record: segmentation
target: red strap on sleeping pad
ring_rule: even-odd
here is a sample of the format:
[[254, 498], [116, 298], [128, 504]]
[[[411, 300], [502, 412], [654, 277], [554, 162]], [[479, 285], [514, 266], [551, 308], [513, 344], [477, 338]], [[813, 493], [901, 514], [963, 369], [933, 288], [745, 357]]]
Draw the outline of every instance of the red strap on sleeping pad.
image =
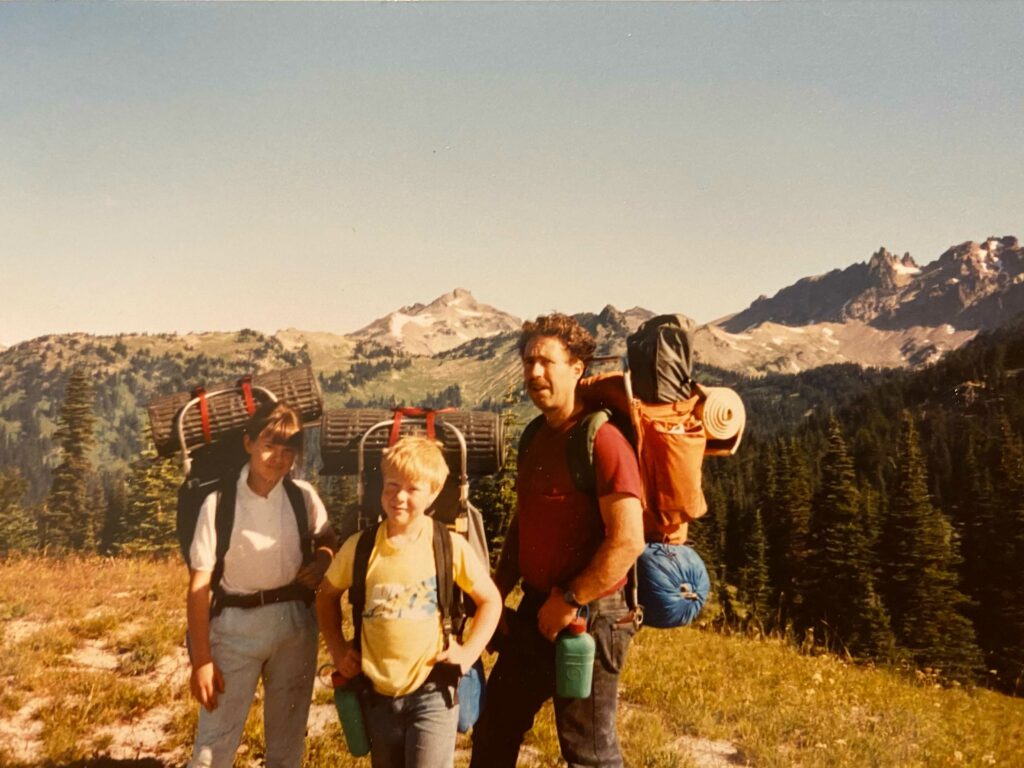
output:
[[389, 446], [393, 445], [399, 438], [401, 421], [404, 416], [415, 417], [425, 417], [427, 437], [436, 440], [435, 419], [436, 414], [455, 412], [455, 408], [450, 407], [441, 409], [429, 409], [418, 407], [393, 408], [394, 417], [389, 439]]
[[246, 410], [249, 416], [252, 416], [256, 409], [256, 407], [251, 386], [251, 376], [245, 376], [238, 381], [238, 385], [242, 391]]
[[212, 434], [209, 415], [209, 408], [204, 387], [196, 387], [193, 391], [193, 397], [198, 398], [202, 432], [204, 437], [204, 442], [208, 444], [212, 442]]

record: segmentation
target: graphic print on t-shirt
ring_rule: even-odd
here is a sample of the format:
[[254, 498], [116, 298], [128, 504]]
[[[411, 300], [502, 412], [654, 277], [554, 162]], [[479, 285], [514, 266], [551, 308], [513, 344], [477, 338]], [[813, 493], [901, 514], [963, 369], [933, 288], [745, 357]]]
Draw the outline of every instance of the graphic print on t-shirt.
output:
[[388, 583], [374, 585], [368, 598], [363, 617], [383, 619], [427, 619], [436, 617], [438, 611], [437, 604], [436, 575], [416, 584]]

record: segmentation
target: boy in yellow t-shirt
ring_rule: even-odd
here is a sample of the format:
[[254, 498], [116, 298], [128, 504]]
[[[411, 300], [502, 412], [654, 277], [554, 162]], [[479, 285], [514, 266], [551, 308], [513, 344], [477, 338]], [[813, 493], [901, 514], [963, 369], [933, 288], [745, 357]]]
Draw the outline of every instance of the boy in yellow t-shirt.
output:
[[360, 652], [342, 637], [340, 597], [353, 583], [353, 564], [359, 533], [346, 540], [324, 576], [316, 601], [321, 632], [338, 671], [351, 678], [362, 672], [373, 687], [363, 706], [374, 768], [430, 767], [453, 765], [458, 712], [437, 663], [457, 665], [464, 674], [480, 656], [495, 629], [501, 613], [501, 597], [486, 568], [462, 536], [452, 533], [454, 581], [478, 606], [470, 631], [462, 645], [453, 637], [445, 650], [438, 606], [433, 541], [433, 519], [425, 515], [441, 489], [449, 470], [437, 442], [423, 437], [405, 437], [385, 452], [382, 468], [384, 483], [381, 499], [387, 521], [374, 532], [375, 539], [366, 574], [366, 601], [363, 613]]

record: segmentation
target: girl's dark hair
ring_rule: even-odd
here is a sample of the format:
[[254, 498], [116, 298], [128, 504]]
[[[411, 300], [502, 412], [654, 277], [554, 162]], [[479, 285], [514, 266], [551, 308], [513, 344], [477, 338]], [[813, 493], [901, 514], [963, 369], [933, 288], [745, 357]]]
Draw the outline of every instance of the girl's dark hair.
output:
[[521, 358], [531, 339], [537, 336], [556, 337], [564, 343], [572, 358], [587, 363], [593, 358], [596, 348], [596, 343], [591, 334], [572, 317], [557, 312], [547, 315], [538, 316], [535, 321], [524, 321], [517, 347]]
[[300, 451], [303, 447], [303, 433], [301, 416], [290, 406], [281, 402], [266, 402], [259, 405], [245, 425], [245, 432], [253, 442], [265, 433], [272, 443], [286, 445]]

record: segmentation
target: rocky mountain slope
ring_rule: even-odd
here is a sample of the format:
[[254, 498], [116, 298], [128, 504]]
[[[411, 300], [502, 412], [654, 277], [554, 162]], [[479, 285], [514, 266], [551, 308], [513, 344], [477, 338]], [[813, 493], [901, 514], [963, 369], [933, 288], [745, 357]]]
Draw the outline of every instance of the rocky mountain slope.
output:
[[905, 330], [916, 327], [940, 327], [947, 324], [959, 330], [976, 330], [998, 327], [1024, 310], [1024, 252], [1015, 236], [989, 237], [981, 243], [967, 242], [951, 247], [934, 261], [920, 268], [908, 253], [899, 258], [882, 247], [866, 262], [818, 276], [805, 278], [781, 290], [771, 298], [761, 297], [748, 308], [719, 322], [722, 328], [733, 333], [745, 332], [765, 322], [794, 326], [855, 321], [883, 330]]
[[[72, 334], [41, 337], [0, 350], [0, 466], [16, 465], [30, 482], [34, 499], [49, 486], [49, 471], [56, 458], [54, 433], [68, 373], [76, 364], [89, 368], [96, 385], [98, 466], [124, 467], [145, 445], [145, 404], [154, 396], [271, 369], [309, 363], [317, 374], [328, 408], [407, 403], [499, 408], [510, 398], [521, 398], [521, 372], [514, 345], [521, 322], [509, 313], [477, 302], [468, 291], [458, 288], [428, 303], [399, 309], [350, 334], [286, 329], [271, 336], [246, 329], [234, 333], [90, 335]], [[933, 361], [972, 338], [979, 328], [996, 327], [1024, 308], [1024, 254], [1014, 237], [957, 245], [921, 269], [908, 254], [898, 258], [883, 249], [863, 263], [794, 284], [724, 320], [697, 328], [695, 342], [696, 371], [712, 368], [741, 375], [792, 374], [826, 365], [850, 363], [874, 367], [916, 367]], [[600, 311], [576, 316], [597, 338], [599, 355], [624, 354], [626, 337], [654, 312], [637, 307], [622, 312], [609, 305]]]
[[417, 303], [394, 311], [349, 335], [355, 341], [368, 341], [416, 355], [431, 355], [451, 349], [476, 338], [493, 336], [506, 331], [518, 330], [522, 322], [515, 316], [476, 301], [470, 292], [460, 287], [425, 305]]

